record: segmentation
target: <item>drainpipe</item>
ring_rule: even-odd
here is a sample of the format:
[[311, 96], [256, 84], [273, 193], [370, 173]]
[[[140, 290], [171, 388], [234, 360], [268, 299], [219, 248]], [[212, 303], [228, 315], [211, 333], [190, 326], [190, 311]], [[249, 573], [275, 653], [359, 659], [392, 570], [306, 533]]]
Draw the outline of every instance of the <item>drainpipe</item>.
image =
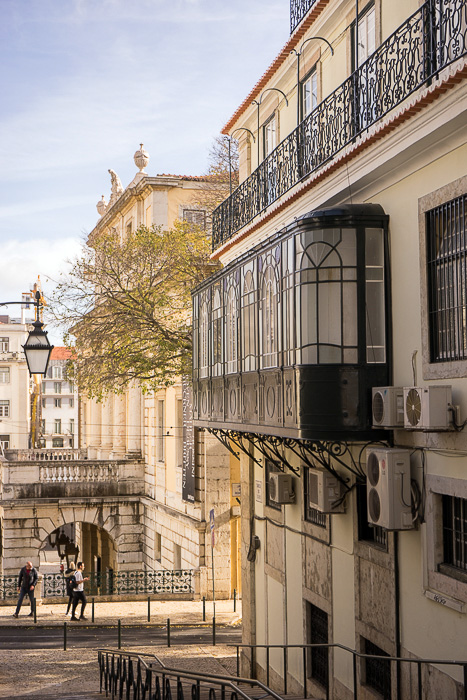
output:
[[[401, 630], [400, 607], [400, 581], [399, 558], [399, 534], [396, 530], [394, 533], [394, 568], [395, 590], [395, 630], [396, 652], [396, 657], [401, 657]], [[396, 662], [396, 672], [397, 694], [398, 699], [401, 697], [401, 675], [400, 662]]]

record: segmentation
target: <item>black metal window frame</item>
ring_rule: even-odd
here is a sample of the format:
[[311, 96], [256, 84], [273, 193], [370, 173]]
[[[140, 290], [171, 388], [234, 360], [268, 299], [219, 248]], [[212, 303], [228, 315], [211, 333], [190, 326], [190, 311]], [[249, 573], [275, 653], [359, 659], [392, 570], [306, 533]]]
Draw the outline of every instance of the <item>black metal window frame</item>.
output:
[[[306, 605], [307, 613], [308, 644], [329, 644], [329, 627], [328, 614], [320, 608], [307, 601]], [[310, 678], [319, 683], [322, 687], [327, 688], [329, 681], [329, 651], [327, 647], [318, 648], [308, 649], [308, 655], [307, 664], [310, 674]]]
[[430, 361], [434, 363], [467, 360], [467, 193], [438, 206], [426, 212], [428, 303], [429, 334], [430, 342]]
[[[449, 8], [441, 9], [440, 0], [426, 0], [421, 7], [417, 10], [397, 29], [335, 90], [322, 100], [318, 106], [281, 142], [213, 213], [212, 240], [214, 250], [224, 243], [273, 202], [336, 155], [359, 135], [431, 81], [439, 71], [467, 53], [467, 10], [464, 0], [453, 0]], [[307, 12], [311, 6], [308, 1], [296, 2]]]
[[442, 495], [442, 502], [443, 524], [443, 563], [464, 573], [467, 572], [467, 499], [457, 497], [449, 495]]
[[311, 469], [306, 467], [304, 470], [304, 520], [322, 528], [327, 528], [327, 518], [326, 514], [311, 506], [310, 507], [309, 500], [310, 487], [309, 480]]

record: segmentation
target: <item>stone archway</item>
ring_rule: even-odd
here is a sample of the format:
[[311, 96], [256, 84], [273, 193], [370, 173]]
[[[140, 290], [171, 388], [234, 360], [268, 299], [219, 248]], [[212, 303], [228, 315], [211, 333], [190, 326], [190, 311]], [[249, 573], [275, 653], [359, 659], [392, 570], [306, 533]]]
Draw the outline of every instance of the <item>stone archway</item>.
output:
[[52, 532], [71, 523], [81, 523], [81, 537], [85, 538], [82, 558], [87, 569], [92, 571], [98, 563], [93, 556], [101, 556], [100, 567], [105, 557], [106, 565], [113, 563], [114, 570], [129, 570], [141, 568], [143, 559], [143, 527], [144, 505], [136, 498], [101, 499], [89, 498], [87, 503], [83, 503], [83, 499], [51, 502], [45, 503], [38, 499], [31, 503], [9, 503], [4, 509], [3, 526], [4, 530], [3, 571], [4, 575], [15, 575], [26, 560], [32, 561], [35, 567], [39, 566], [39, 551], [42, 544]]

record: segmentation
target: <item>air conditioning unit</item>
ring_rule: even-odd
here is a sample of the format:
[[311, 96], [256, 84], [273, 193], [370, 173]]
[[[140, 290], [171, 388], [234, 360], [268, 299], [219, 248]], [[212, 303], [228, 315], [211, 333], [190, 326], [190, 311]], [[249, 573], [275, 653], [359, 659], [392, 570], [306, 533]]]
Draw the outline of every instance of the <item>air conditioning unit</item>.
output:
[[308, 502], [310, 507], [324, 513], [341, 513], [345, 512], [345, 506], [343, 502], [339, 502], [343, 494], [343, 484], [332, 474], [324, 469], [308, 469]]
[[269, 489], [269, 499], [277, 504], [282, 504], [293, 503], [295, 500], [295, 494], [293, 488], [293, 480], [292, 475], [279, 472], [274, 472], [269, 474], [269, 480], [268, 485]]
[[411, 503], [410, 451], [405, 449], [371, 448], [366, 450], [367, 468], [367, 500], [368, 522], [388, 530], [406, 530], [414, 527]]
[[452, 428], [452, 418], [449, 407], [452, 403], [452, 390], [451, 386], [445, 385], [432, 385], [434, 386], [416, 387], [404, 387], [404, 426], [408, 429], [431, 430], [431, 431], [446, 430]]
[[396, 428], [404, 426], [404, 392], [403, 387], [391, 387], [376, 387], [372, 389], [372, 413], [373, 427], [388, 428]]

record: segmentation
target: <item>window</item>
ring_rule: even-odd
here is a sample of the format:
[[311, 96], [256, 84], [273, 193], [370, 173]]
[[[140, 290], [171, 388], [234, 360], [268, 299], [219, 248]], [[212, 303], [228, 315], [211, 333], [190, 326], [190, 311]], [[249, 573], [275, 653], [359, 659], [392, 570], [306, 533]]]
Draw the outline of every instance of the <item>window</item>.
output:
[[467, 499], [446, 495], [442, 495], [442, 502], [443, 524], [443, 552], [444, 564], [454, 568], [462, 572], [467, 572]]
[[188, 209], [183, 209], [183, 221], [201, 227], [204, 231], [206, 228], [206, 213], [204, 210]]
[[467, 359], [467, 242], [466, 211], [467, 195], [463, 195], [426, 212], [426, 234], [428, 293], [428, 307], [430, 354], [430, 362], [449, 362]]
[[74, 407], [74, 398], [70, 398], [69, 401], [69, 407], [72, 408]]
[[[368, 60], [374, 54], [376, 46], [375, 6], [373, 5], [360, 16], [358, 24], [358, 44], [357, 49], [358, 73], [355, 77], [355, 85], [356, 95], [355, 104], [357, 113], [355, 122], [358, 130], [364, 129], [377, 119], [382, 108], [381, 82], [378, 78], [378, 56], [372, 60]], [[354, 24], [352, 42], [355, 47], [355, 26]], [[353, 61], [355, 64], [355, 48], [352, 52]]]
[[52, 378], [55, 379], [62, 379], [63, 377], [63, 370], [62, 366], [57, 365], [53, 365], [52, 368]]
[[59, 434], [61, 434], [62, 430], [61, 429], [61, 419], [55, 419], [54, 422], [54, 433]]
[[256, 349], [257, 345], [256, 336], [256, 313], [257, 303], [256, 280], [256, 267], [253, 261], [244, 266], [242, 273], [242, 287], [241, 292], [242, 296], [241, 300], [242, 310], [242, 367], [243, 371], [257, 370], [256, 361]]
[[126, 233], [127, 235], [131, 235], [133, 228], [133, 223], [131, 219], [126, 225]]
[[10, 441], [10, 435], [2, 434], [0, 434], [0, 448], [5, 449], [9, 449]]
[[226, 373], [230, 374], [238, 372], [238, 298], [237, 294], [238, 280], [238, 271], [235, 276], [231, 276], [227, 284], [226, 315], [225, 329], [226, 339]]
[[158, 462], [165, 462], [165, 438], [164, 434], [165, 430], [165, 400], [158, 400], [156, 410], [156, 458]]
[[155, 560], [160, 563], [161, 561], [161, 535], [158, 531], [155, 534]]
[[54, 391], [53, 393], [57, 394], [61, 394], [62, 392], [62, 384], [59, 382], [54, 382]]
[[378, 525], [373, 526], [368, 523], [367, 502], [367, 488], [365, 483], [356, 483], [358, 527], [358, 540], [369, 543], [386, 550], [388, 542], [387, 537], [387, 531]]
[[74, 419], [70, 419], [69, 426], [69, 433], [72, 435], [74, 435], [75, 429], [75, 423]]
[[0, 337], [0, 352], [9, 352], [9, 338], [7, 337]]
[[[47, 402], [46, 398], [42, 398], [42, 408], [46, 409]], [[45, 391], [45, 386], [44, 389]]]
[[52, 441], [52, 447], [57, 448], [62, 448], [63, 446], [63, 438], [53, 438]]
[[46, 430], [46, 421], [45, 419], [41, 419], [40, 426], [41, 433], [42, 435], [45, 434]]
[[181, 561], [181, 545], [175, 544], [174, 542], [173, 549], [173, 558], [174, 556], [173, 566], [174, 570], [181, 570], [182, 566]]
[[363, 652], [370, 656], [365, 659], [365, 681], [367, 685], [381, 695], [384, 700], [391, 700], [391, 671], [390, 662], [383, 659], [372, 659], [371, 656], [388, 656], [388, 654], [367, 639], [363, 639], [364, 645]]
[[262, 367], [267, 368], [278, 366], [279, 338], [279, 330], [278, 326], [279, 318], [279, 286], [277, 273], [278, 263], [280, 260], [280, 246], [277, 246], [272, 256], [270, 253], [261, 260], [261, 266], [263, 269], [260, 279], [261, 288], [260, 307], [260, 321], [259, 325], [260, 335], [260, 359]]
[[327, 524], [326, 514], [321, 512], [315, 508], [310, 505], [310, 472], [311, 470], [307, 468], [305, 471], [305, 484], [304, 507], [304, 516], [305, 520], [321, 527], [325, 528]]
[[224, 325], [222, 299], [221, 294], [221, 284], [216, 284], [213, 288], [212, 308], [211, 317], [211, 332], [212, 354], [212, 376], [223, 376], [223, 329]]
[[10, 401], [8, 400], [0, 400], [0, 417], [6, 417], [10, 416]]
[[8, 367], [0, 367], [0, 383], [9, 383], [10, 381], [10, 368]]
[[318, 104], [317, 87], [317, 73], [315, 68], [313, 71], [305, 77], [301, 84], [302, 116], [301, 114], [303, 120]]
[[263, 157], [265, 158], [273, 151], [276, 146], [276, 119], [274, 114], [263, 126]]
[[358, 26], [358, 64], [360, 67], [368, 57], [375, 51], [376, 44], [375, 8], [373, 4], [359, 19]]
[[54, 401], [54, 407], [57, 408], [61, 408], [61, 398], [55, 398]]
[[69, 392], [72, 393], [74, 392], [74, 383], [71, 381], [69, 381]]
[[199, 360], [199, 373], [202, 378], [209, 376], [209, 345], [208, 341], [209, 331], [209, 307], [207, 298], [205, 298], [201, 305], [200, 313], [199, 328], [200, 345], [199, 350], [200, 355]]
[[[312, 644], [327, 644], [329, 639], [328, 634], [328, 615], [322, 610], [309, 602], [306, 603], [307, 625], [307, 643]], [[326, 689], [328, 685], [328, 649], [325, 647], [317, 648], [308, 650], [308, 667], [310, 672], [310, 676]]]

